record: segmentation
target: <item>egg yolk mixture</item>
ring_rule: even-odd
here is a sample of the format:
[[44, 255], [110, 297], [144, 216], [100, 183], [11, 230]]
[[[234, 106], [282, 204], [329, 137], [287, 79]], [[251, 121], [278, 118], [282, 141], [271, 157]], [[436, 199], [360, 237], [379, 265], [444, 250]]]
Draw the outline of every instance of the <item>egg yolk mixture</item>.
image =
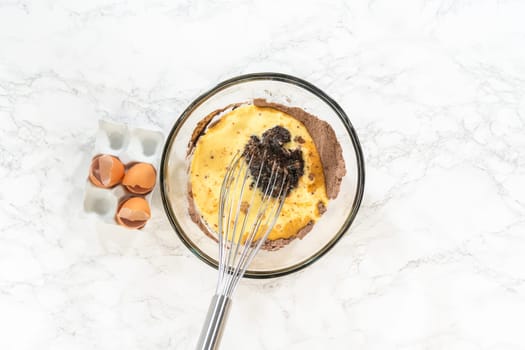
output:
[[[192, 199], [202, 219], [210, 229], [216, 232], [218, 228], [218, 217], [220, 190], [227, 168], [237, 151], [242, 152], [252, 135], [260, 137], [265, 131], [279, 125], [291, 133], [291, 141], [282, 146], [290, 149], [300, 148], [303, 154], [304, 166], [304, 174], [300, 177], [296, 188], [290, 191], [285, 201], [281, 212], [274, 227], [268, 236], [268, 240], [285, 239], [293, 237], [303, 228], [315, 222], [321, 215], [320, 208], [324, 208], [328, 201], [322, 164], [313, 140], [305, 126], [292, 116], [273, 108], [250, 105], [244, 105], [226, 113], [206, 130], [206, 133], [199, 137], [194, 149], [190, 169], [190, 180]], [[254, 205], [257, 205], [260, 200], [260, 196], [255, 199]], [[247, 194], [255, 189], [249, 188]]]

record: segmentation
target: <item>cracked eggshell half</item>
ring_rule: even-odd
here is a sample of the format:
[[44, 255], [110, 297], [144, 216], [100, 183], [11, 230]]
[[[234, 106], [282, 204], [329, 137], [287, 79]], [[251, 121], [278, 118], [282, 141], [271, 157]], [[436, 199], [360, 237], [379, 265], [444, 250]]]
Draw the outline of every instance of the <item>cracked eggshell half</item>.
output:
[[124, 176], [125, 168], [120, 159], [114, 156], [106, 154], [102, 154], [94, 157], [91, 163], [89, 175], [89, 179], [95, 186], [103, 188], [111, 188], [120, 183]]
[[121, 203], [115, 216], [117, 223], [127, 228], [132, 229], [140, 229], [144, 227], [147, 221], [151, 218], [151, 214], [150, 207], [147, 201], [142, 197], [132, 197], [121, 202]]
[[123, 179], [122, 184], [129, 192], [136, 194], [146, 194], [152, 191], [156, 183], [156, 171], [154, 166], [148, 163], [137, 163], [129, 167]]

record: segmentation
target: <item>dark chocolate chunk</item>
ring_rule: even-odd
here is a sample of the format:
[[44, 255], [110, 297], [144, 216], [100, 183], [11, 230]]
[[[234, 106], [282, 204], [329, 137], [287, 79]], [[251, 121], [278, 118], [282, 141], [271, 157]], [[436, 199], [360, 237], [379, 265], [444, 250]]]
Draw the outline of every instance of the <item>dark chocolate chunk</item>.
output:
[[325, 204], [321, 201], [319, 201], [317, 205], [318, 210], [319, 214], [319, 215], [323, 215], [326, 211], [327, 210]]
[[294, 139], [295, 142], [302, 144], [306, 142], [301, 136], [296, 136]]
[[250, 173], [254, 179], [254, 184], [264, 192], [268, 189], [272, 197], [278, 197], [281, 192], [287, 195], [293, 188], [297, 187], [299, 179], [304, 173], [304, 162], [301, 149], [287, 149], [283, 145], [291, 140], [291, 136], [289, 131], [279, 125], [267, 130], [262, 134], [262, 138], [252, 135], [249, 140], [244, 149], [244, 156], [249, 166]]

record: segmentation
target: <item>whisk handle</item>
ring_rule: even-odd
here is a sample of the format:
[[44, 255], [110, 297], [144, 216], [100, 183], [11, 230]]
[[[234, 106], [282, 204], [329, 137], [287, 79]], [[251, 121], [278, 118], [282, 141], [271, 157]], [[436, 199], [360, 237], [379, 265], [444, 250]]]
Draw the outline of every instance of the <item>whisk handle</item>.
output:
[[224, 295], [214, 295], [211, 301], [203, 328], [200, 335], [196, 350], [214, 350], [219, 348], [219, 344], [221, 340], [222, 335], [231, 304], [231, 298]]

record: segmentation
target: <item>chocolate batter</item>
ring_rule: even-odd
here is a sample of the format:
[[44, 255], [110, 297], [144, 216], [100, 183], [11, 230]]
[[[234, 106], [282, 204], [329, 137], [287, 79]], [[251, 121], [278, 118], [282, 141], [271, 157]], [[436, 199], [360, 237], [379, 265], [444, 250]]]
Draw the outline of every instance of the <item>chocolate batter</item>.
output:
[[[335, 199], [339, 193], [342, 180], [346, 173], [346, 169], [341, 147], [334, 131], [330, 124], [322, 120], [298, 107], [291, 107], [277, 103], [269, 102], [265, 99], [257, 98], [253, 100], [253, 104], [258, 107], [269, 107], [286, 113], [304, 124], [314, 142], [320, 157], [322, 163], [325, 180], [325, 187], [328, 198]], [[215, 117], [229, 108], [235, 108], [242, 104], [238, 103], [227, 106], [224, 108], [213, 112], [206, 116], [197, 126], [193, 133], [188, 146], [188, 156], [190, 156], [199, 138]], [[288, 238], [282, 238], [275, 240], [268, 240], [262, 244], [262, 249], [269, 250], [276, 250], [288, 244], [296, 238], [303, 238], [313, 227], [314, 222], [310, 221], [306, 226], [299, 230], [295, 236]], [[201, 219], [195, 207], [191, 192], [191, 188], [188, 189], [189, 213], [191, 218], [206, 234], [215, 239], [208, 231], [206, 227], [201, 221]], [[320, 215], [326, 211], [325, 203], [319, 203], [318, 208]]]
[[330, 199], [336, 198], [339, 192], [342, 179], [346, 173], [346, 169], [341, 147], [333, 129], [327, 122], [322, 120], [298, 107], [291, 107], [280, 104], [269, 102], [267, 100], [256, 98], [252, 103], [258, 107], [268, 107], [276, 109], [288, 114], [303, 123], [313, 139], [320, 156], [325, 177], [325, 183], [327, 195]]

